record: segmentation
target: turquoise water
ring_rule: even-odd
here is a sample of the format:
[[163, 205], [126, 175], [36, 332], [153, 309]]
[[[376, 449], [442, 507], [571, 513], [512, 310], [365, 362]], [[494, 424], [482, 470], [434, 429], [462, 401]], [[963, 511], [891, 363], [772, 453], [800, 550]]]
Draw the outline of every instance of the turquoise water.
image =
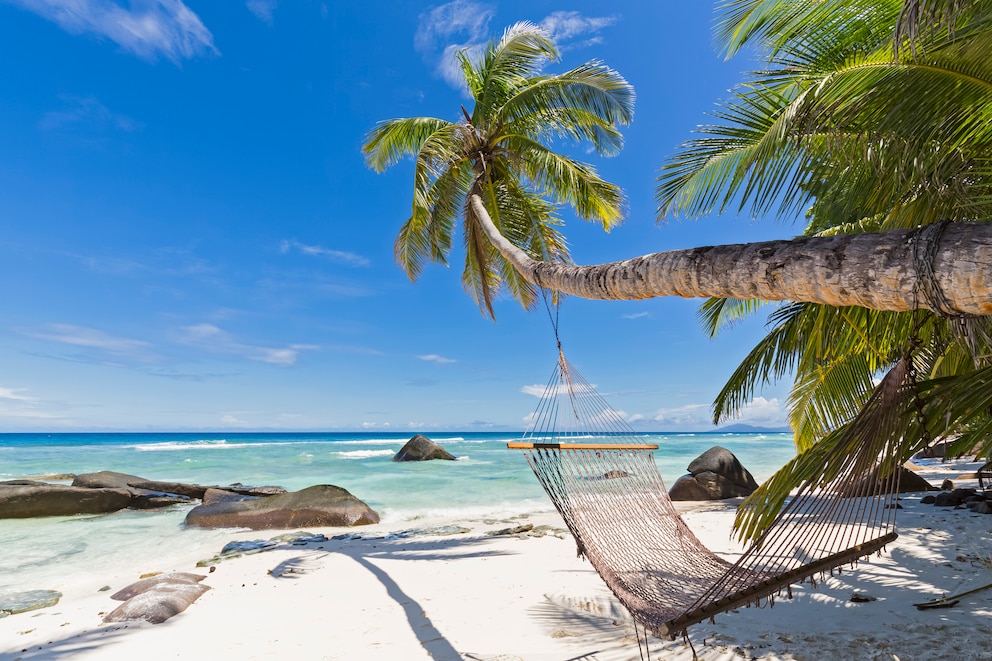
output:
[[[433, 433], [428, 435], [459, 459], [454, 462], [395, 463], [390, 460], [412, 434], [356, 433], [308, 433], [0, 434], [0, 480], [18, 479], [109, 470], [135, 474], [149, 479], [225, 486], [237, 482], [249, 485], [278, 485], [292, 491], [316, 484], [333, 484], [346, 489], [379, 512], [384, 522], [405, 522], [433, 516], [502, 517], [551, 507], [521, 453], [506, 449], [506, 442], [522, 438], [518, 433]], [[154, 555], [163, 543], [204, 550], [204, 558], [214, 554], [230, 536], [230, 532], [185, 529], [182, 522], [190, 506], [178, 506], [156, 511], [126, 511], [100, 516], [55, 517], [29, 520], [0, 519], [0, 591], [57, 588], [71, 576], [83, 572], [93, 573], [139, 555]], [[644, 434], [643, 441], [660, 445], [655, 458], [668, 486], [683, 474], [689, 461], [716, 444], [731, 450], [760, 483], [795, 455], [791, 434], [769, 433]]]

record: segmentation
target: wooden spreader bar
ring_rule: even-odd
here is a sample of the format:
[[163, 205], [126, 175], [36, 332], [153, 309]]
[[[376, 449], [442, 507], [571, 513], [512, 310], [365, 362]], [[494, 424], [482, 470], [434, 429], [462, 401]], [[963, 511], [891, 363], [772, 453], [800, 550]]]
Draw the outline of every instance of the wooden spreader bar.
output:
[[613, 444], [607, 443], [603, 444], [591, 443], [559, 443], [507, 442], [507, 449], [534, 450], [534, 449], [545, 450], [656, 450], [660, 447], [656, 444], [625, 444], [619, 443]]

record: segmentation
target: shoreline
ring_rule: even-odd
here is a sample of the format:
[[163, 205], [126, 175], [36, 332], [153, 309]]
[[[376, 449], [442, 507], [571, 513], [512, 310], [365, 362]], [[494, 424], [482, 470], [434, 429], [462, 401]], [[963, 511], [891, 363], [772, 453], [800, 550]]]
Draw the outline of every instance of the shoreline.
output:
[[[134, 558], [109, 573], [74, 578], [58, 605], [0, 619], [0, 659], [112, 659], [186, 656], [240, 659], [424, 659], [432, 661], [547, 661], [567, 659], [626, 660], [639, 658], [632, 622], [586, 561], [576, 558], [575, 545], [557, 514], [549, 509], [502, 519], [479, 517], [439, 517], [347, 528], [307, 529], [328, 536], [328, 541], [297, 546], [283, 544], [275, 549], [219, 562], [213, 572], [195, 565], [221, 549], [176, 549], [156, 558]], [[857, 658], [899, 660], [987, 657], [992, 631], [992, 589], [965, 596], [955, 608], [919, 611], [911, 604], [978, 587], [992, 581], [992, 570], [980, 561], [992, 555], [992, 516], [920, 504], [920, 494], [904, 494], [898, 518], [899, 538], [884, 551], [821, 581], [815, 590], [808, 583], [793, 587], [793, 599], [776, 598], [776, 608], [744, 608], [691, 628], [688, 636], [699, 658], [712, 660]], [[210, 589], [183, 613], [157, 625], [141, 622], [102, 624], [101, 617], [118, 605], [109, 595], [151, 571], [202, 573]], [[735, 546], [729, 536], [735, 501], [714, 501], [680, 507], [688, 524], [708, 547], [721, 553]], [[921, 464], [916, 467], [935, 486], [946, 476], [960, 486], [974, 486], [974, 480], [961, 479], [973, 463]], [[693, 651], [683, 642], [651, 639], [651, 658], [689, 661]], [[551, 534], [487, 537], [490, 531], [522, 524], [551, 527]], [[231, 531], [228, 540], [270, 539], [284, 531]], [[865, 604], [849, 601], [854, 592], [874, 598]], [[405, 536], [396, 532], [413, 529], [421, 532]]]

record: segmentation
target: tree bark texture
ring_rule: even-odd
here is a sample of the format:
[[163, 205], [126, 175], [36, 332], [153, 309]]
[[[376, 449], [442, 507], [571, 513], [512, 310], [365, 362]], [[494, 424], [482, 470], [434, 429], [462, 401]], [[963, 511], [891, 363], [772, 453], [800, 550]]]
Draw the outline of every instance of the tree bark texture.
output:
[[655, 253], [617, 262], [588, 266], [561, 265], [534, 260], [500, 234], [477, 195], [468, 200], [489, 239], [526, 279], [536, 285], [591, 300], [634, 300], [664, 296], [783, 300], [896, 311], [926, 308], [947, 314], [992, 315], [992, 223], [948, 223], [938, 232], [923, 230], [893, 230], [882, 233], [799, 238], [788, 240], [714, 246]]

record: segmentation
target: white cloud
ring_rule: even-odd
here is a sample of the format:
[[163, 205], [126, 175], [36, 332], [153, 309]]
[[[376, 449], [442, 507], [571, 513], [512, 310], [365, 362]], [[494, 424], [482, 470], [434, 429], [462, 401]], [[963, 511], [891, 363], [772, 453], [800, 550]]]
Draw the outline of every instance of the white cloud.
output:
[[22, 420], [27, 419], [42, 420], [48, 423], [55, 421], [66, 421], [65, 416], [51, 411], [52, 406], [45, 404], [40, 398], [19, 394], [27, 389], [21, 388], [16, 389], [0, 387], [0, 419], [13, 419]]
[[455, 0], [420, 14], [418, 28], [414, 42], [415, 49], [429, 62], [433, 62], [438, 75], [452, 86], [459, 89], [464, 89], [464, 81], [460, 66], [455, 56], [461, 50], [478, 52], [490, 38], [489, 25], [495, 13], [491, 5], [464, 0]]
[[417, 358], [424, 361], [433, 362], [436, 364], [449, 364], [457, 362], [455, 359], [448, 358], [437, 354], [427, 354], [425, 355], [418, 355]]
[[303, 254], [313, 256], [320, 256], [327, 257], [335, 261], [341, 262], [357, 266], [367, 266], [371, 263], [367, 258], [353, 253], [326, 248], [316, 245], [307, 245], [294, 240], [283, 240], [280, 244], [280, 252], [285, 254], [293, 250], [297, 250]]
[[180, 0], [132, 0], [128, 9], [113, 0], [5, 0], [54, 22], [71, 34], [90, 34], [110, 39], [127, 51], [147, 60], [155, 60], [161, 55], [175, 62], [205, 53], [218, 52], [213, 43], [213, 36], [196, 15]]
[[27, 389], [15, 389], [0, 387], [0, 399], [12, 400], [14, 401], [28, 403], [35, 403], [39, 401], [38, 398], [17, 394]]
[[738, 415], [730, 422], [772, 427], [788, 426], [787, 412], [778, 398], [767, 399], [759, 396], [744, 406]]
[[259, 19], [269, 25], [273, 25], [273, 15], [277, 5], [276, 0], [247, 0], [246, 5], [249, 11]]
[[[493, 5], [469, 0], [454, 0], [421, 14], [414, 42], [415, 49], [429, 62], [435, 66], [436, 73], [454, 88], [465, 89], [463, 75], [455, 55], [460, 51], [468, 51], [470, 58], [477, 54], [494, 35], [489, 30], [495, 11]], [[562, 51], [602, 42], [600, 31], [617, 21], [617, 17], [588, 17], [576, 11], [556, 11], [540, 21], [538, 25], [549, 33]]]
[[[643, 422], [648, 422], [666, 425], [666, 429], [691, 429], [712, 426], [710, 414], [710, 408], [708, 404], [688, 404], [677, 407], [661, 408], [652, 413], [640, 416], [637, 420]], [[627, 422], [634, 422], [634, 416], [630, 416]]]
[[317, 345], [303, 344], [292, 344], [286, 347], [268, 347], [246, 344], [235, 341], [226, 331], [212, 324], [205, 323], [182, 328], [180, 337], [181, 341], [201, 348], [210, 352], [237, 356], [251, 360], [282, 366], [289, 366], [295, 364], [301, 352], [320, 349]]
[[492, 6], [467, 0], [455, 0], [420, 14], [419, 19], [418, 30], [415, 36], [415, 47], [420, 53], [429, 54], [448, 45], [451, 39], [457, 35], [467, 37], [468, 43], [477, 43], [488, 39], [489, 24], [495, 13]]
[[137, 356], [146, 355], [151, 345], [147, 342], [133, 339], [113, 336], [101, 330], [68, 324], [49, 324], [39, 330], [22, 330], [23, 333], [31, 337], [75, 346], [98, 349], [119, 356]]
[[651, 314], [647, 312], [640, 312], [638, 313], [634, 313], [626, 314], [622, 315], [622, 318], [630, 320], [634, 320], [647, 318], [651, 318]]
[[[560, 47], [571, 47], [588, 45], [601, 42], [600, 31], [616, 22], [617, 17], [587, 17], [576, 11], [555, 11], [540, 22], [540, 26], [548, 32]], [[576, 44], [568, 43], [577, 38], [581, 38], [581, 42]]]

